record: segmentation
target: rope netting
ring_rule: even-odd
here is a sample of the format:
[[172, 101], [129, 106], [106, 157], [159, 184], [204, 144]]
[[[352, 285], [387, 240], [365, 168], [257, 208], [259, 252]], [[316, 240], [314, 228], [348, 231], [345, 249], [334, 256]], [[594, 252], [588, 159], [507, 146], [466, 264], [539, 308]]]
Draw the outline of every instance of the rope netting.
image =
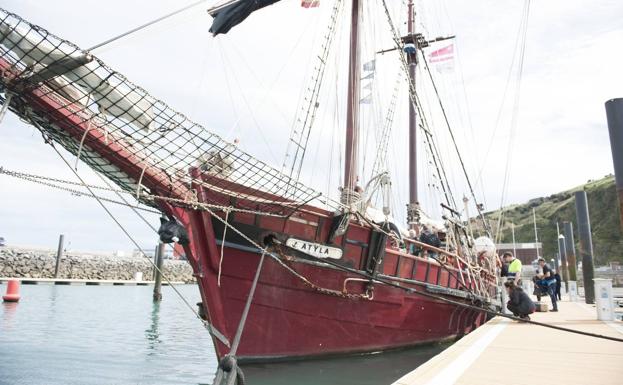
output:
[[[9, 108], [21, 118], [39, 129], [46, 139], [57, 142], [92, 168], [108, 177], [122, 189], [133, 194], [144, 204], [155, 206], [156, 197], [165, 197], [177, 205], [189, 205], [200, 208], [196, 203], [232, 206], [269, 214], [287, 216], [300, 207], [318, 198], [321, 194], [288, 177], [269, 165], [240, 150], [235, 144], [226, 141], [155, 98], [89, 53], [8, 11], [0, 8], [0, 88], [2, 101], [10, 103]], [[197, 202], [195, 187], [204, 186], [214, 193], [201, 202]], [[323, 203], [334, 209], [339, 203], [328, 201]]]

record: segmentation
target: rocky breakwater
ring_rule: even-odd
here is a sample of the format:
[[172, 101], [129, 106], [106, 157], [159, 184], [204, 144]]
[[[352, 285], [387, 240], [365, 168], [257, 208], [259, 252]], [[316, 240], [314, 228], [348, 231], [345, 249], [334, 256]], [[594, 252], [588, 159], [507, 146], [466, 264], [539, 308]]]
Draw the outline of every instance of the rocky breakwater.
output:
[[[145, 257], [121, 257], [101, 255], [94, 255], [82, 253], [78, 254], [69, 252], [61, 257], [58, 278], [106, 280], [133, 280], [135, 272], [142, 272], [144, 280], [153, 280], [154, 267]], [[25, 278], [54, 278], [56, 255], [53, 251], [41, 251], [0, 248], [0, 277]], [[172, 281], [182, 281], [190, 283], [196, 282], [192, 275], [192, 269], [187, 261], [173, 260], [164, 260], [163, 271], [166, 277]]]

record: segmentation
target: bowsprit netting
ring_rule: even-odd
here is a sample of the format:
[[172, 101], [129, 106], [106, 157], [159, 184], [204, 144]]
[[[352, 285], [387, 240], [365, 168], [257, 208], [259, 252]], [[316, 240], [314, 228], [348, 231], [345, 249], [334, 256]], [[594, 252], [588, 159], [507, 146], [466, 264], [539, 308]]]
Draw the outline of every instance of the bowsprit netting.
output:
[[[197, 203], [235, 207], [274, 215], [287, 216], [301, 206], [311, 202], [321, 194], [299, 183], [186, 118], [140, 88], [87, 52], [12, 13], [0, 9], [0, 86], [10, 109], [24, 120], [36, 126], [47, 140], [57, 142], [92, 168], [108, 177], [124, 190], [132, 193], [144, 204], [155, 206], [160, 197], [174, 204], [202, 208]], [[200, 188], [210, 191], [209, 195], [198, 198], [196, 192]]]

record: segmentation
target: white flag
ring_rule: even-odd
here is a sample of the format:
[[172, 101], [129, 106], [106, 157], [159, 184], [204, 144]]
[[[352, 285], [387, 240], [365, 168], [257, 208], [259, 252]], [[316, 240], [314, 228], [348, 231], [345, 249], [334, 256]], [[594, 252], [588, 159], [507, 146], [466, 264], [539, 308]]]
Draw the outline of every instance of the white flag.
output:
[[366, 63], [364, 63], [363, 68], [364, 71], [374, 71], [375, 69], [375, 61], [374, 59]]
[[428, 61], [439, 73], [450, 72], [454, 70], [454, 43], [451, 44], [433, 51], [428, 54]]

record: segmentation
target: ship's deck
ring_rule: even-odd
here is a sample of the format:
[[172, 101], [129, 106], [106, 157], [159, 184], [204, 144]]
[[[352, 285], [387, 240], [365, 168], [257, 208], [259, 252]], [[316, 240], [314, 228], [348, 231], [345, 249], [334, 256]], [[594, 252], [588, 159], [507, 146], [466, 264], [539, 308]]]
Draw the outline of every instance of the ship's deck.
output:
[[[497, 317], [394, 383], [394, 385], [449, 385], [454, 384], [475, 385], [498, 384], [513, 385], [532, 385], [542, 383], [615, 385], [623, 382], [623, 343], [591, 337], [513, 321], [501, 317]], [[623, 323], [619, 321], [604, 322], [597, 320], [595, 306], [577, 302], [561, 301], [559, 305], [559, 312], [535, 313], [530, 316], [532, 320], [588, 332], [623, 338]]]

